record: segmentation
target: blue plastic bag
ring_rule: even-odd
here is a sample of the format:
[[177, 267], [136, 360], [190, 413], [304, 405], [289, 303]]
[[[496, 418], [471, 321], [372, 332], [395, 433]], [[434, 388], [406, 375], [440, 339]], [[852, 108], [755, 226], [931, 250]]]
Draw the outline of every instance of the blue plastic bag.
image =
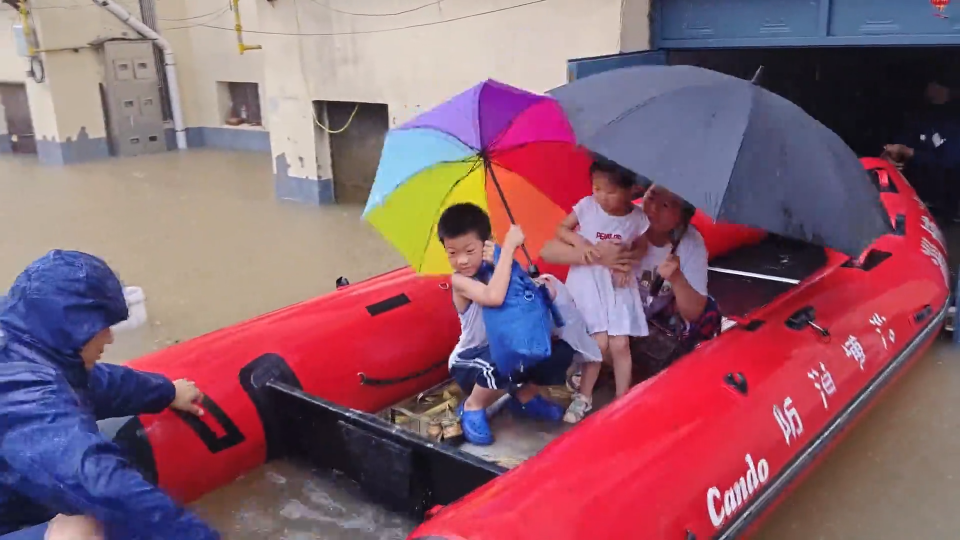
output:
[[[513, 261], [510, 280], [503, 304], [496, 308], [482, 307], [482, 315], [487, 334], [491, 358], [499, 372], [509, 377], [516, 372], [521, 372], [550, 357], [552, 353], [551, 341], [553, 327], [563, 327], [563, 320], [550, 298], [547, 286], [535, 283], [517, 261]], [[476, 277], [488, 283], [494, 268], [485, 262]], [[495, 247], [494, 260], [499, 261], [500, 245]]]

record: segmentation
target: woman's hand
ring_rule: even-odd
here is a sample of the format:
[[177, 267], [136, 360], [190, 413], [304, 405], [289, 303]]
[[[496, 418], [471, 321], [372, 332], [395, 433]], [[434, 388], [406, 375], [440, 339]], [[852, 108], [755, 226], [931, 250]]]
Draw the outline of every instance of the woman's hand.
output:
[[597, 263], [600, 258], [600, 253], [597, 247], [592, 245], [589, 245], [582, 248], [582, 264], [587, 265], [592, 265]]
[[542, 276], [532, 279], [537, 284], [546, 286], [549, 295], [551, 300], [555, 300], [557, 296], [557, 292], [554, 286], [550, 280], [546, 279]]
[[649, 246], [649, 241], [647, 235], [647, 231], [639, 236], [630, 244], [627, 256], [635, 263], [639, 263], [647, 253]]
[[85, 516], [70, 516], [59, 514], [50, 521], [44, 536], [44, 540], [103, 540], [104, 536], [101, 528], [98, 522], [92, 518]]
[[194, 382], [186, 379], [180, 379], [173, 382], [176, 390], [176, 394], [174, 399], [170, 406], [173, 409], [191, 413], [201, 417], [204, 413], [203, 409], [197, 403], [202, 399], [203, 395], [196, 386]]
[[679, 257], [674, 254], [668, 254], [666, 258], [658, 267], [658, 273], [665, 281], [671, 281], [678, 275], [680, 268], [680, 262]]
[[605, 240], [598, 243], [594, 246], [598, 254], [595, 264], [600, 264], [612, 269], [627, 267], [632, 264], [627, 247], [617, 240]]

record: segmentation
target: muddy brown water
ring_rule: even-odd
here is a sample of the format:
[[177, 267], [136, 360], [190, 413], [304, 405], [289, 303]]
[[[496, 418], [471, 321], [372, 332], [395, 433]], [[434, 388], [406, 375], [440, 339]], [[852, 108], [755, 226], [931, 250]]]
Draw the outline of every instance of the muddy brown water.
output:
[[[149, 352], [334, 289], [335, 279], [343, 274], [353, 282], [398, 267], [403, 261], [359, 218], [360, 207], [314, 207], [274, 201], [269, 155], [192, 151], [62, 168], [44, 168], [28, 157], [0, 157], [0, 288], [5, 289], [24, 266], [53, 247], [79, 249], [104, 257], [128, 284], [144, 288], [150, 320], [148, 326], [120, 334], [105, 360], [121, 363]], [[811, 476], [777, 510], [758, 535], [764, 540], [954, 538], [960, 535], [960, 513], [954, 510], [960, 495], [960, 356], [947, 344], [939, 344], [896, 384]], [[330, 473], [312, 471], [290, 463], [272, 463], [207, 496], [190, 506], [232, 540], [271, 538], [290, 540], [403, 539], [415, 524], [368, 503], [352, 484]]]

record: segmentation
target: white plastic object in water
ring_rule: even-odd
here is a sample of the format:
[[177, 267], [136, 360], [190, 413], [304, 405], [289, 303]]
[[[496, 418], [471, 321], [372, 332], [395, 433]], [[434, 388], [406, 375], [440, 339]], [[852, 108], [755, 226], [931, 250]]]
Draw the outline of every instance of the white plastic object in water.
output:
[[127, 320], [117, 324], [111, 328], [115, 331], [121, 331], [133, 329], [141, 326], [147, 322], [147, 315], [144, 291], [140, 287], [130, 286], [124, 288], [124, 296], [128, 309], [129, 315]]

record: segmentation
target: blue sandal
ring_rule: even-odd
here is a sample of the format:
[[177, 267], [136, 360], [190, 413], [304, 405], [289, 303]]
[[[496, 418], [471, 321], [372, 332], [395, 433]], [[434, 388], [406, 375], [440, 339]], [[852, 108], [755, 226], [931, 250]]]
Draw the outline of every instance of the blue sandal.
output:
[[461, 426], [464, 437], [469, 443], [479, 446], [487, 446], [493, 444], [494, 438], [488, 423], [485, 410], [480, 410], [468, 411], [464, 410], [464, 404], [460, 403], [457, 408], [457, 414], [461, 420]]
[[513, 414], [525, 416], [531, 419], [553, 421], [559, 422], [563, 417], [565, 412], [562, 407], [544, 398], [539, 394], [525, 404], [521, 403], [516, 397], [511, 398], [507, 405]]

